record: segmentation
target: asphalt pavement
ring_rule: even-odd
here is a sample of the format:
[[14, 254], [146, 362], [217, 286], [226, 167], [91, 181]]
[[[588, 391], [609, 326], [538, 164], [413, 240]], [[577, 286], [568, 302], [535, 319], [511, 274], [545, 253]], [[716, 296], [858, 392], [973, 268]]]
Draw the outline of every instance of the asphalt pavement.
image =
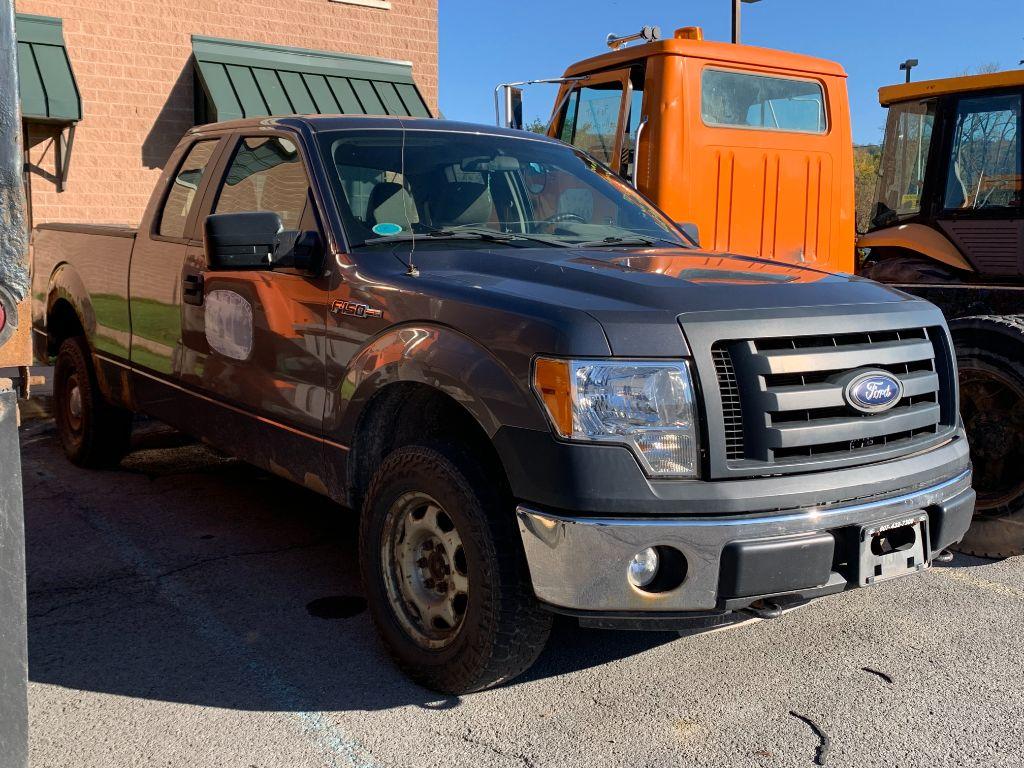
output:
[[32, 768], [197, 766], [215, 768], [567, 766], [840, 766], [1024, 766], [1024, 557], [995, 563], [959, 556], [949, 566], [815, 602], [775, 620], [702, 636], [584, 630], [560, 620], [543, 656], [526, 676], [500, 689], [459, 698], [440, 696], [408, 682], [387, 658], [365, 609], [357, 574], [354, 521], [316, 495], [155, 427], [143, 430], [119, 471], [86, 471], [65, 461], [49, 420], [27, 420], [22, 429], [29, 592], [30, 754]]

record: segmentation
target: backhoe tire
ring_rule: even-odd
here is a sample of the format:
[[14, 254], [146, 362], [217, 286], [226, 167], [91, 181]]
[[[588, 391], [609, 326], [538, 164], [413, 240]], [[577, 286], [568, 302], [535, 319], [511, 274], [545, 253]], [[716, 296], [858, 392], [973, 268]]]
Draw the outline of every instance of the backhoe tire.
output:
[[1024, 316], [977, 316], [958, 319], [950, 323], [957, 354], [961, 392], [961, 410], [970, 443], [978, 503], [972, 524], [964, 539], [956, 548], [962, 552], [982, 557], [1001, 558], [1024, 554]]
[[69, 460], [79, 466], [91, 468], [105, 468], [116, 466], [128, 451], [132, 426], [132, 413], [105, 401], [98, 387], [87, 342], [80, 336], [65, 339], [59, 348], [54, 375], [54, 402], [55, 418], [59, 439]]
[[359, 541], [361, 573], [368, 605], [380, 635], [399, 667], [416, 682], [435, 691], [459, 695], [495, 686], [516, 677], [530, 667], [542, 651], [549, 635], [553, 617], [539, 606], [532, 589], [511, 500], [499, 492], [475, 459], [452, 447], [412, 445], [396, 449], [383, 462], [369, 485], [361, 515]]
[[880, 282], [894, 284], [953, 284], [962, 282], [955, 269], [936, 261], [914, 254], [902, 254], [888, 255], [867, 261], [860, 272], [861, 276]]

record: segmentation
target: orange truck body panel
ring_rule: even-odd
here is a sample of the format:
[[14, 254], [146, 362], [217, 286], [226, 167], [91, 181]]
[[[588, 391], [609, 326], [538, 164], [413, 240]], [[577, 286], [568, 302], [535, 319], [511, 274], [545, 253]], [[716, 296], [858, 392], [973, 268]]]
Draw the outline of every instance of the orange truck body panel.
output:
[[[693, 222], [699, 227], [703, 248], [809, 265], [833, 271], [853, 272], [855, 233], [853, 150], [845, 71], [832, 61], [785, 52], [733, 44], [674, 38], [617, 50], [578, 63], [566, 69], [565, 78], [589, 75], [594, 79], [644, 66], [643, 115], [648, 119], [639, 143], [637, 187], [677, 221]], [[702, 73], [709, 68], [818, 82], [825, 96], [827, 126], [823, 133], [814, 133], [706, 124], [702, 116], [701, 95]], [[561, 107], [577, 82], [562, 85], [549, 133], [560, 136]], [[626, 151], [620, 135], [619, 155]]]

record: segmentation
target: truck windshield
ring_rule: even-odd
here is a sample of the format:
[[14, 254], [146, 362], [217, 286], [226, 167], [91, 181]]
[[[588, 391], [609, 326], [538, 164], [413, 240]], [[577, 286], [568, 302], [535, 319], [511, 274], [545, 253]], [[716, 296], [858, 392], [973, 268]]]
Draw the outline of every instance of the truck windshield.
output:
[[657, 245], [689, 247], [684, 237], [669, 219], [602, 165], [573, 148], [528, 136], [487, 135], [452, 131], [385, 129], [324, 132], [319, 140], [351, 246], [370, 246], [422, 235], [435, 239], [481, 239], [489, 244], [593, 247]]
[[875, 205], [872, 215], [871, 225], [875, 228], [889, 226], [903, 218], [917, 215], [921, 209], [921, 197], [935, 116], [935, 101], [899, 103], [890, 107], [888, 117]]

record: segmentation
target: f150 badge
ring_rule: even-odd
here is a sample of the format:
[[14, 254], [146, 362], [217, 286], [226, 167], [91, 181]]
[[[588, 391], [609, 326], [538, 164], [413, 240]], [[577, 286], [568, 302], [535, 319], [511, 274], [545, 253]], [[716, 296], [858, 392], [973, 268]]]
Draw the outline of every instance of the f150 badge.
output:
[[380, 309], [372, 308], [366, 304], [349, 301], [338, 300], [333, 302], [331, 309], [332, 314], [350, 316], [362, 318], [381, 318], [384, 312]]
[[886, 411], [898, 404], [904, 394], [903, 383], [895, 376], [883, 370], [868, 370], [856, 374], [845, 383], [844, 398], [851, 407], [864, 413], [878, 413]]

